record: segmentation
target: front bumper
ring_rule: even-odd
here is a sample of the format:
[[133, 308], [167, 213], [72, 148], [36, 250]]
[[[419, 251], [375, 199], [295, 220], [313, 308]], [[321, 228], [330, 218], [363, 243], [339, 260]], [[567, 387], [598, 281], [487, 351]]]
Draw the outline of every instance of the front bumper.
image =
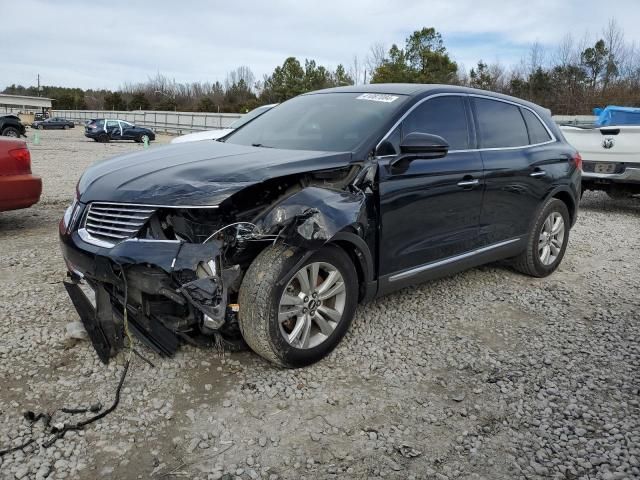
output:
[[[122, 349], [124, 341], [124, 314], [125, 297], [128, 322], [132, 332], [147, 345], [162, 355], [171, 355], [176, 351], [181, 339], [189, 339], [192, 334], [222, 327], [226, 321], [227, 309], [226, 291], [219, 268], [221, 244], [215, 241], [205, 244], [192, 244], [182, 242], [128, 239], [110, 248], [94, 245], [83, 240], [77, 230], [70, 231], [63, 218], [59, 226], [60, 245], [68, 270], [65, 287], [87, 331], [100, 359], [106, 363]], [[214, 266], [210, 276], [198, 278], [196, 273], [202, 261]], [[89, 299], [81, 287], [83, 282], [95, 292], [95, 300]]]

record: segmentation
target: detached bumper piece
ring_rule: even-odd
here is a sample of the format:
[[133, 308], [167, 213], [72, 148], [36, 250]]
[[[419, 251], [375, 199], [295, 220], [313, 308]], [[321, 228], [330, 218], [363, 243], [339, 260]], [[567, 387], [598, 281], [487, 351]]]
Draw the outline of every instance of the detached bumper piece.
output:
[[[64, 281], [64, 285], [71, 300], [79, 315], [100, 360], [105, 364], [124, 347], [124, 324], [122, 311], [113, 304], [109, 292], [99, 283], [92, 284], [91, 288], [95, 291], [95, 307], [79, 285], [81, 279], [72, 277]], [[179, 338], [177, 334], [168, 329], [159, 322], [141, 318], [138, 313], [128, 309], [128, 321], [130, 329], [143, 343], [163, 356], [172, 356], [179, 346]]]

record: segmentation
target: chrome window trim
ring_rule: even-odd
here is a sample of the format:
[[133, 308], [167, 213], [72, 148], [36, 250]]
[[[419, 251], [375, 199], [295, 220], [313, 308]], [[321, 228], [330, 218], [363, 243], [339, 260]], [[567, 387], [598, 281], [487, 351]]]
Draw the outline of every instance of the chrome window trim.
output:
[[[540, 146], [556, 142], [558, 140], [553, 133], [535, 110], [525, 105], [516, 102], [487, 95], [468, 93], [444, 92], [427, 96], [417, 102], [404, 113], [393, 125], [376, 145], [375, 150], [377, 150], [381, 143], [387, 139], [393, 132], [406, 118], [412, 111], [425, 102], [433, 98], [449, 96], [474, 97], [497, 101], [509, 104], [526, 109], [533, 113], [542, 124], [549, 135], [551, 139], [545, 142], [509, 147], [497, 147], [451, 150], [447, 153], [471, 152], [494, 151], [513, 150]], [[374, 157], [379, 159], [393, 157], [397, 155], [387, 155]], [[471, 120], [475, 123], [475, 119]]]
[[397, 273], [389, 277], [389, 282], [393, 282], [414, 276], [425, 271], [427, 271], [437, 267], [442, 266], [483, 253], [520, 241], [521, 237], [503, 241], [483, 247], [461, 254], [432, 262]]

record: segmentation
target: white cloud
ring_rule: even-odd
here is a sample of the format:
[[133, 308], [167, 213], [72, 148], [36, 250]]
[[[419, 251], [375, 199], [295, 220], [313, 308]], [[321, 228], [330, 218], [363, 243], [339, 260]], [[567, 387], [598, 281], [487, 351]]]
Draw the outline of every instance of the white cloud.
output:
[[5, 48], [0, 59], [0, 88], [12, 83], [33, 84], [39, 72], [44, 83], [89, 88], [114, 88], [125, 82], [142, 81], [159, 71], [179, 81], [223, 81], [227, 72], [240, 65], [248, 65], [259, 78], [291, 55], [314, 60], [332, 67], [340, 63], [349, 64], [354, 54], [364, 56], [373, 42], [402, 44], [409, 33], [423, 26], [433, 26], [442, 33], [452, 56], [469, 68], [479, 59], [513, 64], [532, 41], [537, 41], [550, 48], [569, 32], [581, 38], [585, 31], [598, 34], [610, 18], [615, 17], [629, 40], [640, 40], [640, 32], [635, 28], [640, 15], [640, 3], [636, 0], [619, 0], [607, 3], [599, 0], [530, 0], [526, 2], [501, 0], [399, 1], [330, 0], [299, 2], [285, 0], [228, 2], [158, 0], [133, 2], [121, 0], [105, 2], [22, 0], [18, 2], [2, 2], [3, 18], [16, 20], [3, 23], [3, 37], [16, 39], [11, 49]]

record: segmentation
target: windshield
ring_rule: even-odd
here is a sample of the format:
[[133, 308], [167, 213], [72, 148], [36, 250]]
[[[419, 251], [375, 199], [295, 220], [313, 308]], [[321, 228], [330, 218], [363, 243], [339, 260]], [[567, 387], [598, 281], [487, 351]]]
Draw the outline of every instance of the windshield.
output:
[[262, 106], [255, 109], [249, 112], [230, 124], [229, 128], [235, 129], [239, 128], [247, 123], [251, 120], [261, 115], [273, 107], [274, 106]]
[[350, 93], [328, 93], [298, 96], [267, 112], [227, 137], [226, 143], [298, 150], [341, 151], [352, 151], [373, 133], [384, 125], [406, 100], [406, 96], [399, 95]]

